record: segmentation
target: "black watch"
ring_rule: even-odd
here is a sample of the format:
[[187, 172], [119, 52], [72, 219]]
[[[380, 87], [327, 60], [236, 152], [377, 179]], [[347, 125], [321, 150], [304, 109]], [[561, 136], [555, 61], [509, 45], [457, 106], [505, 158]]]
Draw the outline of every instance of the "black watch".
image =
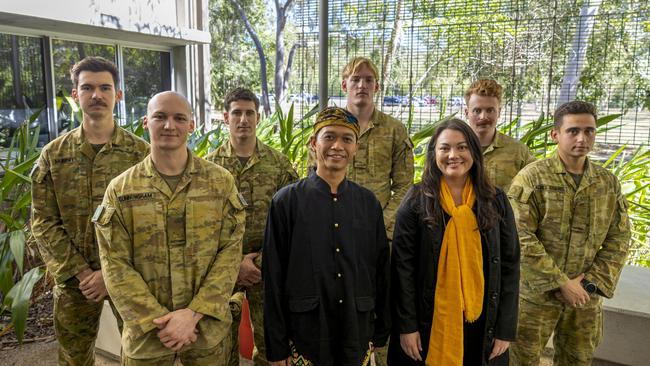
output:
[[590, 295], [595, 293], [597, 290], [597, 285], [592, 282], [585, 279], [581, 279], [581, 284], [584, 290], [590, 294]]

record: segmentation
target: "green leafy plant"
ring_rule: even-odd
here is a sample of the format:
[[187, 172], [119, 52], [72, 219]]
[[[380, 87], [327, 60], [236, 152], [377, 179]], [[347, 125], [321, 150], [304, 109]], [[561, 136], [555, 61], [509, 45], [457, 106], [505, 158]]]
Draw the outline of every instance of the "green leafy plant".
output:
[[3, 299], [0, 309], [0, 315], [10, 311], [12, 321], [0, 331], [0, 335], [14, 327], [18, 341], [22, 342], [33, 287], [41, 278], [44, 272], [41, 267], [28, 268], [25, 262], [26, 257], [33, 258], [33, 255], [26, 255], [26, 242], [29, 235], [28, 219], [31, 196], [29, 173], [40, 153], [37, 148], [39, 133], [39, 127], [30, 127], [42, 111], [39, 110], [20, 126], [12, 138], [8, 149], [3, 151], [3, 157], [0, 168], [2, 176], [0, 180], [0, 205], [2, 209], [0, 215], [1, 224], [0, 229], [0, 289]]

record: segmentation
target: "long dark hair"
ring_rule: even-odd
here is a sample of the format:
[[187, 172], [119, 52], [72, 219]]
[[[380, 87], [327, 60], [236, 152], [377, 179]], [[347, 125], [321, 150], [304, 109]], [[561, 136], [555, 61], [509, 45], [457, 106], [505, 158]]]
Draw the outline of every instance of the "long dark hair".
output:
[[468, 177], [472, 180], [475, 196], [475, 209], [478, 225], [481, 230], [488, 230], [494, 226], [498, 216], [495, 208], [495, 189], [486, 176], [483, 166], [483, 156], [479, 140], [471, 128], [462, 120], [454, 118], [440, 124], [435, 131], [428, 145], [425, 165], [423, 173], [419, 198], [420, 207], [423, 211], [425, 223], [434, 228], [442, 222], [443, 210], [440, 201], [440, 190], [442, 174], [436, 163], [435, 146], [440, 135], [444, 130], [449, 129], [461, 132], [466, 139], [473, 161]]

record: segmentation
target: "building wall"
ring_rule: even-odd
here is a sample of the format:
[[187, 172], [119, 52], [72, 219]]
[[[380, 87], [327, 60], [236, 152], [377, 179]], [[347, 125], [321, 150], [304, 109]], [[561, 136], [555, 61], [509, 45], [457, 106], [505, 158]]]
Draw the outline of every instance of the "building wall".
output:
[[[130, 123], [141, 109], [133, 105], [141, 106], [155, 92], [168, 89], [175, 90], [187, 96], [193, 106], [197, 122], [201, 126], [210, 112], [210, 80], [208, 0], [141, 0], [119, 1], [63, 0], [46, 1], [40, 0], [24, 0], [18, 1], [0, 0], [0, 37], [5, 36], [5, 44], [9, 44], [8, 36], [15, 47], [21, 47], [19, 53], [16, 49], [0, 51], [0, 57], [10, 61], [0, 65], [8, 75], [18, 67], [26, 62], [18, 59], [25, 50], [24, 42], [35, 48], [34, 39], [40, 39], [43, 76], [43, 86], [46, 90], [46, 107], [40, 119], [42, 127], [49, 131], [49, 140], [72, 126], [61, 122], [63, 113], [61, 105], [62, 93], [70, 88], [66, 86], [68, 63], [63, 61], [57, 52], [63, 47], [79, 45], [79, 55], [88, 55], [99, 48], [112, 56], [120, 69], [123, 89], [129, 90], [129, 81], [134, 79], [127, 74], [134, 69], [129, 60], [141, 53], [152, 51], [153, 59], [161, 58], [162, 69], [167, 75], [162, 74], [159, 87], [143, 92], [141, 86], [138, 90], [139, 95], [129, 94], [129, 100], [121, 102], [116, 109], [116, 114], [121, 123]], [[0, 128], [6, 128], [8, 118], [18, 118], [30, 113], [20, 100], [25, 99], [23, 95], [15, 95], [16, 102], [9, 106], [0, 106], [0, 117], [4, 117], [5, 122]], [[21, 84], [18, 72], [13, 72], [13, 83]]]

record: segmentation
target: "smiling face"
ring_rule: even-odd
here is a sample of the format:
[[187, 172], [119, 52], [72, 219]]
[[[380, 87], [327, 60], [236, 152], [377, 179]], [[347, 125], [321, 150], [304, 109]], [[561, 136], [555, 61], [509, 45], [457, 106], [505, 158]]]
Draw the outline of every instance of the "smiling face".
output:
[[324, 126], [316, 135], [310, 139], [311, 148], [315, 151], [317, 160], [317, 169], [333, 172], [341, 171], [347, 169], [348, 164], [353, 158], [358, 148], [356, 136], [350, 128], [338, 125]]
[[596, 121], [593, 115], [585, 113], [579, 114], [567, 114], [562, 117], [562, 121], [560, 127], [556, 126], [551, 132], [551, 136], [554, 141], [558, 143], [558, 152], [563, 160], [572, 159], [579, 159], [587, 156], [594, 146], [596, 134]]
[[147, 114], [143, 121], [144, 126], [149, 132], [152, 148], [164, 150], [176, 150], [185, 149], [188, 136], [194, 129], [194, 121], [191, 114], [191, 107], [185, 98], [180, 95], [173, 92], [164, 92], [158, 94], [151, 99], [148, 105]]
[[105, 119], [112, 119], [115, 105], [121, 98], [122, 94], [121, 91], [116, 90], [113, 77], [111, 73], [107, 71], [98, 72], [86, 71], [79, 72], [77, 87], [72, 90], [71, 94], [73, 98], [79, 105], [84, 114], [94, 120]]
[[255, 138], [257, 122], [258, 124], [260, 117], [253, 101], [242, 100], [231, 101], [229, 111], [224, 112], [224, 118], [225, 124], [229, 126], [229, 130], [231, 139], [236, 139], [245, 140], [251, 138]]
[[361, 107], [369, 105], [373, 103], [375, 93], [378, 91], [379, 86], [377, 82], [377, 78], [370, 67], [365, 64], [361, 64], [358, 68], [341, 82], [342, 89], [347, 95], [347, 103], [353, 105]]
[[469, 124], [474, 131], [479, 136], [493, 134], [500, 116], [500, 104], [498, 98], [491, 96], [483, 96], [476, 94], [472, 94], [467, 102], [467, 106], [465, 109], [465, 114]]
[[453, 129], [448, 128], [442, 131], [435, 142], [435, 162], [444, 177], [448, 180], [464, 180], [468, 175], [474, 161], [470, 149], [469, 144], [463, 133]]

